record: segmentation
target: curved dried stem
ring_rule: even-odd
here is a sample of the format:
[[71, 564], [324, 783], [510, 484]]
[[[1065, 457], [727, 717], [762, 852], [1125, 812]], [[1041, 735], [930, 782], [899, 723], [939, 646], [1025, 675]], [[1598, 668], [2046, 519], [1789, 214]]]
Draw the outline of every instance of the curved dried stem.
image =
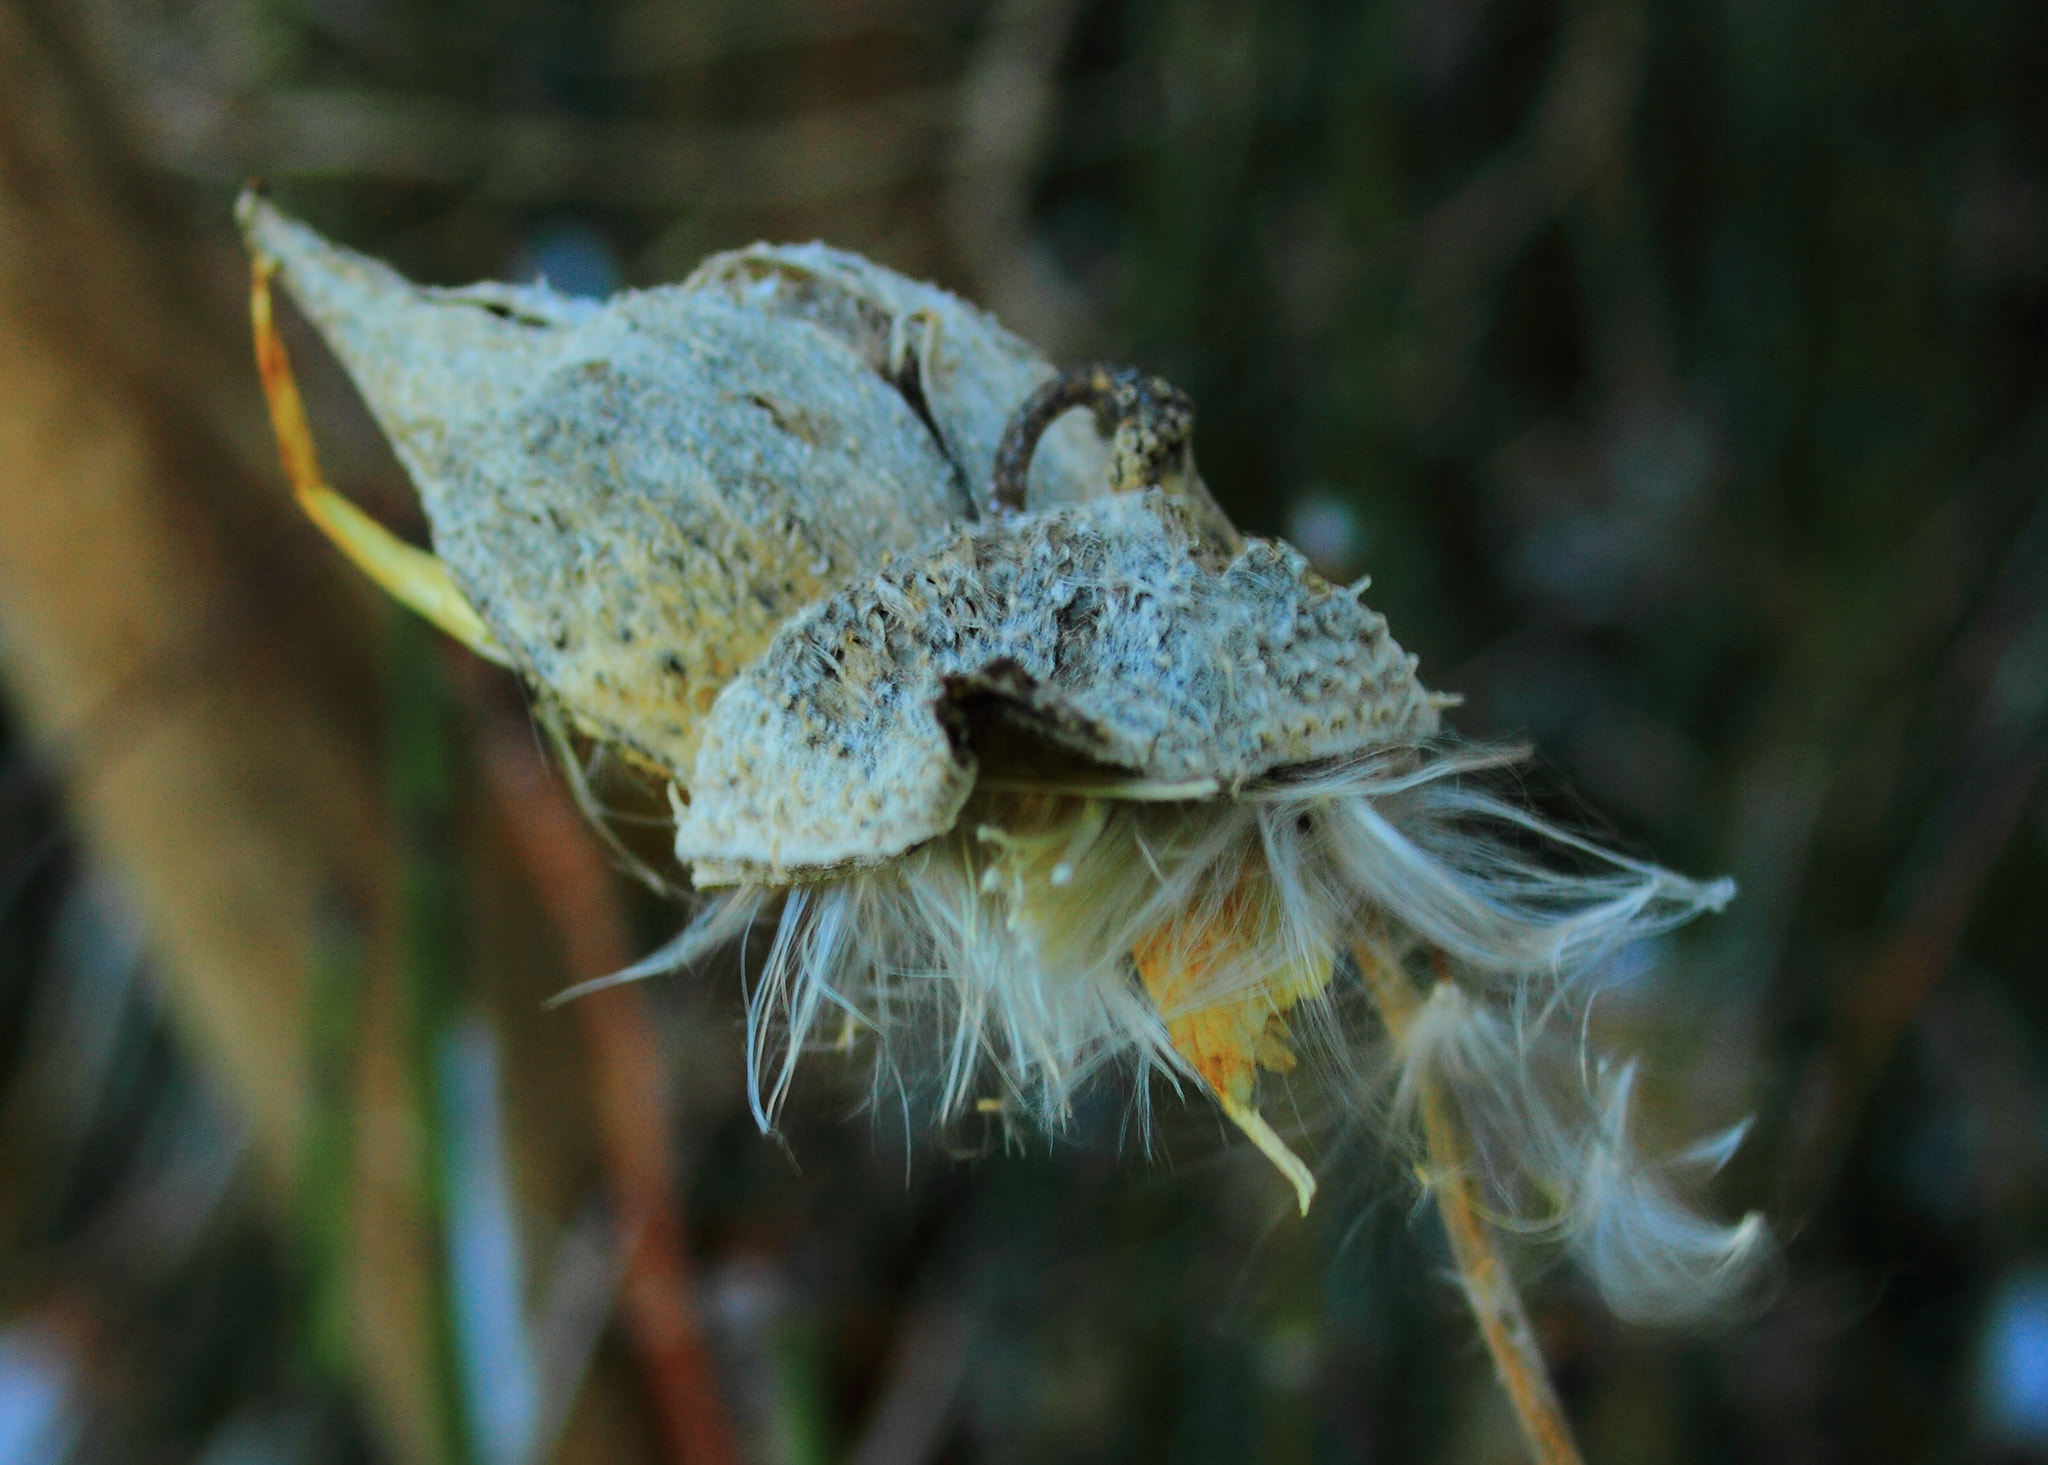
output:
[[[1452, 1100], [1426, 1076], [1418, 1086], [1418, 1107], [1424, 1133], [1430, 1189], [1446, 1229], [1460, 1281], [1534, 1460], [1540, 1465], [1583, 1465], [1522, 1300], [1485, 1220], [1470, 1170], [1464, 1129]], [[1378, 1012], [1398, 1047], [1405, 1044], [1424, 1001], [1409, 978], [1359, 943], [1353, 951]]]
[[1130, 366], [1092, 363], [1071, 367], [1046, 381], [1019, 406], [1004, 431], [995, 455], [985, 508], [996, 519], [1025, 509], [1029, 468], [1039, 440], [1057, 418], [1078, 407], [1092, 407], [1105, 436], [1115, 433], [1115, 480], [1111, 486], [1118, 491], [1134, 491], [1186, 477], [1186, 449], [1193, 425], [1193, 406], [1187, 396], [1169, 383]]

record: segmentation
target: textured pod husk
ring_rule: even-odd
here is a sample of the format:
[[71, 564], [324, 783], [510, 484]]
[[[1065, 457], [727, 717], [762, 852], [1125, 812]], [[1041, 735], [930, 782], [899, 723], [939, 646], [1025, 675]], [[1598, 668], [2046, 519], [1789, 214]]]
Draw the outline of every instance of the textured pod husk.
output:
[[[251, 250], [276, 262], [281, 281], [342, 362], [419, 489], [436, 552], [518, 665], [598, 739], [624, 747], [689, 785], [702, 720], [720, 690], [791, 614], [863, 577], [968, 515], [1009, 410], [1053, 369], [1013, 335], [956, 298], [822, 246], [747, 250], [709, 260], [686, 284], [624, 293], [601, 305], [538, 288], [483, 284], [453, 290], [415, 286], [381, 263], [330, 243], [259, 199], [242, 211]], [[1104, 490], [1108, 452], [1085, 421], [1071, 420], [1047, 437], [1031, 486], [1044, 503], [1074, 503]]]
[[519, 667], [585, 731], [661, 769], [682, 795], [676, 852], [701, 884], [792, 879], [881, 862], [948, 830], [974, 785], [988, 738], [1142, 778], [1223, 789], [1271, 769], [1432, 736], [1438, 708], [1377, 616], [1316, 576], [1289, 546], [1235, 535], [1195, 478], [1179, 493], [1110, 493], [1109, 447], [1084, 413], [1056, 421], [1033, 460], [1028, 513], [983, 519], [978, 504], [1006, 423], [1053, 367], [990, 318], [947, 293], [823, 245], [758, 247], [712, 257], [683, 283], [591, 303], [535, 286], [420, 287], [257, 201], [244, 211], [249, 239], [336, 352], [419, 488], [436, 552]]
[[1269, 771], [1432, 737], [1439, 709], [1379, 616], [1316, 575], [1290, 546], [1255, 538], [1225, 557], [1182, 504], [1155, 489], [953, 530], [933, 546], [795, 616], [715, 702], [676, 843], [700, 885], [760, 881], [887, 860], [951, 828], [982, 771], [1040, 781], [1092, 767], [1182, 789], [1190, 797], [1232, 790]]

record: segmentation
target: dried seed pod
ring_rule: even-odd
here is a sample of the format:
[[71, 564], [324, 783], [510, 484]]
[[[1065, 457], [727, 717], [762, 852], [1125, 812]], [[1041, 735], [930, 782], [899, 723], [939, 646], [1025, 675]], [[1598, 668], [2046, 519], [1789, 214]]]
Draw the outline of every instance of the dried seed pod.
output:
[[[1764, 1250], [1760, 1220], [1720, 1227], [1690, 1212], [1628, 1143], [1629, 1069], [1584, 1051], [1564, 1022], [1613, 952], [1723, 905], [1734, 891], [1604, 849], [1489, 791], [1484, 776], [1515, 754], [1446, 744], [1440, 709], [1381, 620], [1283, 544], [1237, 535], [1194, 472], [1187, 399], [1128, 368], [1053, 368], [954, 297], [824, 246], [748, 249], [709, 260], [684, 285], [587, 305], [528, 288], [420, 289], [248, 199], [259, 352], [289, 470], [307, 510], [381, 583], [484, 653], [515, 663], [590, 733], [628, 749], [672, 780], [678, 852], [700, 886], [729, 885], [671, 947], [613, 981], [683, 964], [765, 919], [777, 927], [748, 1011], [748, 1073], [764, 1127], [829, 1017], [843, 1046], [866, 1034], [877, 1082], [952, 1115], [991, 1104], [1058, 1128], [1078, 1084], [1112, 1062], [1200, 1083], [1309, 1204], [1315, 1174], [1260, 1113], [1258, 1087], [1293, 1076], [1344, 1094], [1379, 1047], [1399, 1083], [1375, 1114], [1433, 1175], [1473, 1306], [1541, 1459], [1575, 1458], [1483, 1218], [1509, 1215], [1574, 1247], [1618, 1311], [1648, 1319], [1695, 1313], [1738, 1288]], [[355, 377], [420, 487], [441, 561], [396, 543], [324, 486], [268, 314], [271, 260]], [[1378, 1026], [1347, 1026], [1344, 990], [1364, 991]]]
[[[252, 195], [240, 210], [252, 252], [268, 260], [346, 367], [419, 489], [439, 558], [511, 658], [591, 732], [689, 784], [701, 720], [719, 689], [761, 649], [786, 617], [966, 518], [1011, 406], [1053, 370], [1014, 337], [958, 299], [821, 246], [746, 251], [712, 260], [689, 282], [591, 304], [536, 287], [423, 288], [321, 237]], [[1050, 502], [1077, 502], [1106, 484], [1107, 450], [1077, 421], [1046, 445], [1032, 488]]]

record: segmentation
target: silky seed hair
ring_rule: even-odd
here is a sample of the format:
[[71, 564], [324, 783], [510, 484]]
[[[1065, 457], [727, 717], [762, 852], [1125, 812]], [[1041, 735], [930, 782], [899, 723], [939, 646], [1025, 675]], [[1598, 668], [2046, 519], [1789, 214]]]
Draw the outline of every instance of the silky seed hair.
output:
[[[1581, 1020], [1600, 973], [1623, 947], [1657, 937], [1732, 898], [1730, 881], [1698, 882], [1596, 845], [1495, 792], [1484, 780], [1521, 753], [1436, 744], [1395, 749], [1261, 782], [1227, 798], [1152, 802], [1053, 789], [978, 793], [953, 831], [883, 865], [784, 889], [742, 885], [715, 898], [672, 948], [620, 978], [686, 963], [752, 927], [773, 933], [747, 1008], [747, 1071], [756, 1120], [771, 1129], [805, 1053], [858, 1051], [870, 1066], [871, 1099], [927, 1107], [942, 1121], [995, 1098], [1054, 1133], [1067, 1126], [1077, 1091], [1092, 1078], [1121, 1073], [1142, 1107], [1151, 1074], [1198, 1092], [1199, 1077], [1168, 1037], [1172, 1019], [1282, 988], [1299, 994], [1289, 1018], [1311, 1072], [1400, 1153], [1416, 1152], [1415, 1097], [1428, 1083], [1454, 1095], [1474, 1137], [1474, 1164], [1494, 1215], [1513, 1232], [1568, 1248], [1621, 1317], [1667, 1323], [1714, 1313], [1750, 1287], [1769, 1248], [1760, 1217], [1718, 1225], [1681, 1200], [1682, 1171], [1712, 1167], [1734, 1146], [1736, 1131], [1667, 1162], [1640, 1156], [1629, 1134], [1634, 1071], [1586, 1045]], [[1399, 968], [1424, 963], [1436, 981], [1402, 1045], [1337, 1012], [1352, 949]], [[1212, 930], [1223, 922], [1236, 938], [1181, 996], [1181, 1012], [1155, 1004], [1133, 975], [1131, 952], [1157, 929]]]

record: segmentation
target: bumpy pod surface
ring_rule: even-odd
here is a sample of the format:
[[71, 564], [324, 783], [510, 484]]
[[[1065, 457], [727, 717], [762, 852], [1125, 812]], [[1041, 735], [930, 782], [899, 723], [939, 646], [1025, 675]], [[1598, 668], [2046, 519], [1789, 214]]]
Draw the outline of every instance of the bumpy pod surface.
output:
[[700, 885], [770, 880], [887, 860], [951, 829], [990, 753], [1023, 755], [1043, 779], [1047, 752], [1201, 796], [1236, 788], [1266, 771], [1428, 739], [1437, 732], [1440, 701], [1424, 690], [1381, 617], [1320, 579], [1288, 545], [1251, 538], [1233, 555], [1217, 550], [1182, 503], [1154, 489], [952, 530], [933, 546], [795, 616], [716, 701], [698, 759], [690, 804], [678, 820], [677, 849]]
[[1055, 421], [1032, 460], [1028, 512], [981, 521], [978, 508], [1006, 423], [1053, 368], [993, 320], [953, 296], [827, 246], [756, 247], [712, 257], [681, 285], [623, 294], [601, 305], [530, 286], [420, 287], [255, 200], [244, 227], [348, 370], [420, 490], [437, 555], [522, 670], [587, 732], [660, 768], [683, 794], [676, 851], [702, 884], [799, 878], [884, 861], [949, 829], [976, 782], [981, 735], [1015, 732], [1105, 770], [1216, 791], [1268, 770], [1433, 735], [1437, 707], [1378, 617], [1316, 576], [1290, 547], [1229, 532], [1196, 476], [1174, 493], [1111, 494], [1110, 447], [1084, 413]]
[[[253, 199], [242, 212], [252, 250], [276, 262], [282, 282], [340, 359], [419, 489], [438, 554], [484, 620], [529, 676], [561, 702], [588, 733], [634, 752], [688, 786], [702, 719], [719, 691], [791, 614], [866, 575], [967, 515], [1010, 408], [1053, 369], [1014, 336], [960, 300], [823, 246], [753, 249], [711, 259], [685, 284], [622, 294], [601, 305], [535, 287], [423, 288]], [[1049, 434], [1031, 485], [1044, 502], [1079, 502], [1106, 484], [1106, 450], [1084, 420]]]

